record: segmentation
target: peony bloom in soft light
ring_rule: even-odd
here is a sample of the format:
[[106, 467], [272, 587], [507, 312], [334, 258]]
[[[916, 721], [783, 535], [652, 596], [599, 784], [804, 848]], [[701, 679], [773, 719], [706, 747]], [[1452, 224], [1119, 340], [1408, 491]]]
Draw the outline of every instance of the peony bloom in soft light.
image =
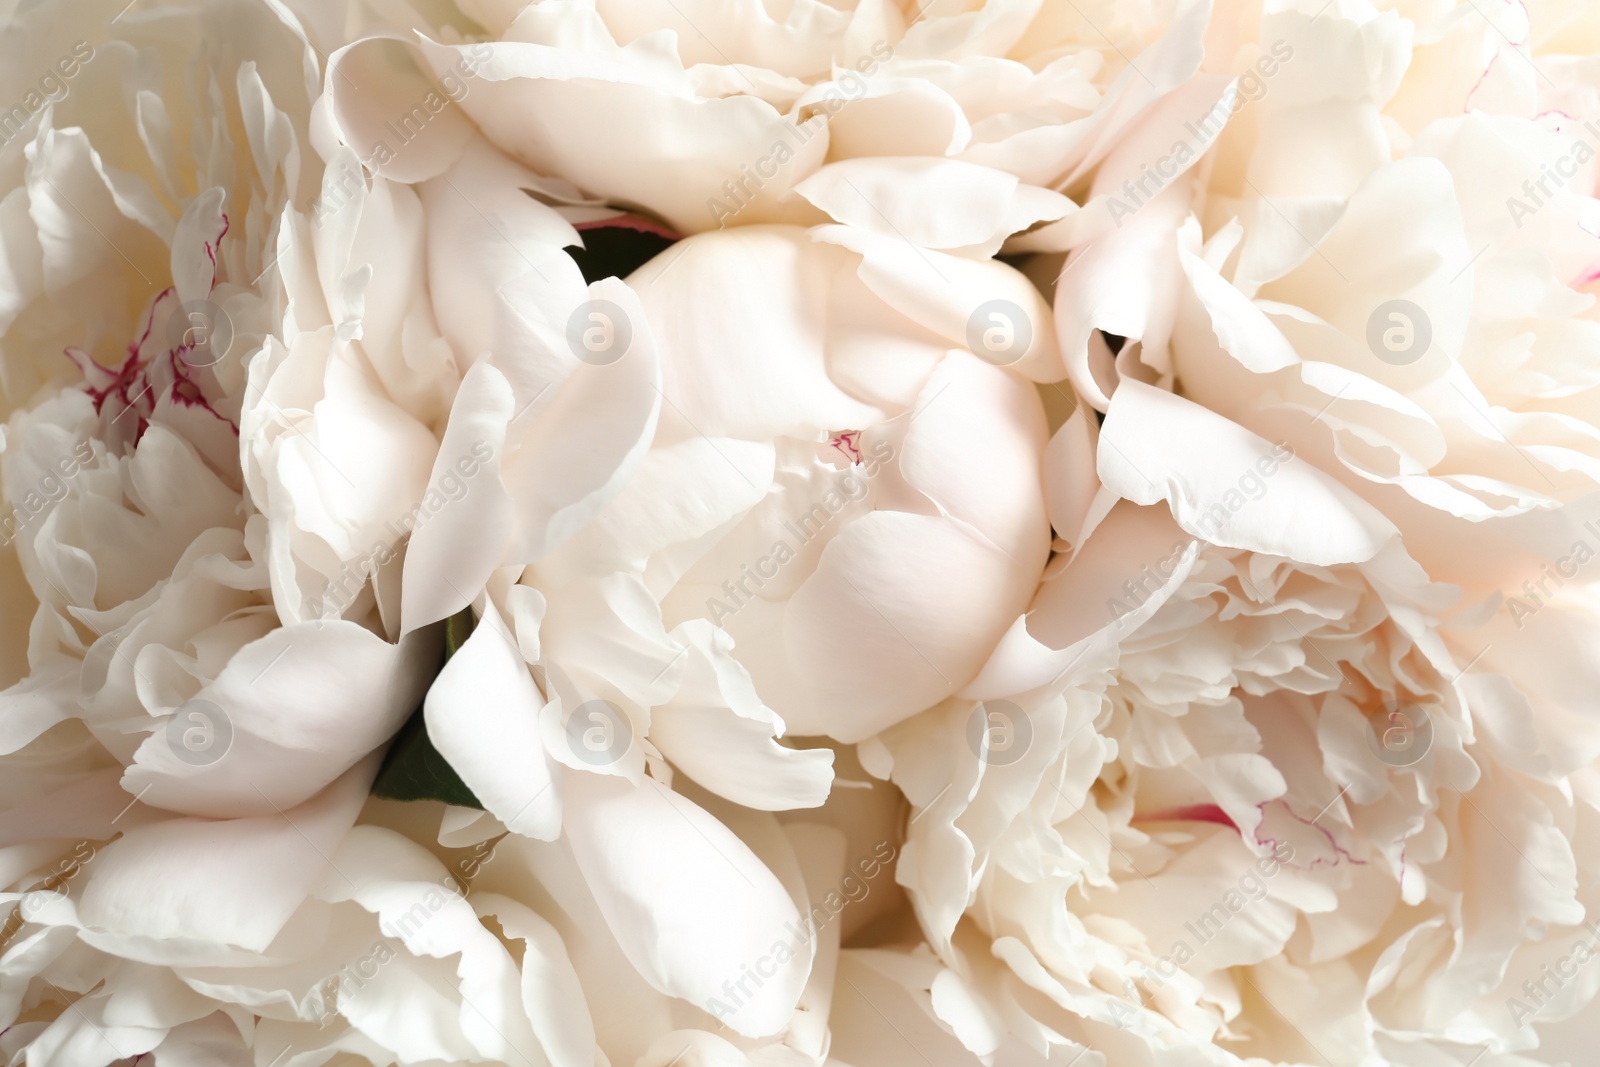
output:
[[[1142, 412], [1118, 420], [1112, 398], [1119, 377], [1180, 381], [1183, 394], [1268, 439], [1282, 440], [1379, 507], [1407, 536], [1412, 553], [1438, 578], [1459, 584], [1476, 600], [1498, 595], [1514, 609], [1533, 609], [1552, 591], [1544, 564], [1567, 553], [1582, 524], [1592, 520], [1600, 433], [1583, 353], [1595, 344], [1596, 188], [1592, 161], [1600, 130], [1581, 17], [1550, 16], [1531, 25], [1522, 4], [1502, 4], [1482, 19], [1458, 7], [1423, 17], [1343, 2], [1271, 5], [1240, 37], [1243, 74], [1221, 112], [1194, 101], [1152, 119], [1141, 147], [1100, 170], [1091, 202], [1111, 224], [1062, 236], [1055, 247], [1075, 249], [1057, 299], [1057, 324], [1079, 394], [1128, 432], [1142, 433]], [[1154, 183], [1142, 181], [1141, 167], [1173, 139], [1191, 140], [1197, 116], [1207, 156]], [[1093, 332], [1100, 329], [1135, 340], [1114, 357]], [[1142, 277], [1141, 286], [1107, 297], [1125, 268]], [[1237, 113], [1224, 128], [1211, 117]]]
[[[1159, 1064], [1159, 1049], [1215, 1046], [1228, 1052], [1219, 1062], [1403, 1062], [1422, 1051], [1530, 1048], [1529, 1015], [1572, 1013], [1600, 984], [1582, 971], [1568, 988], [1527, 994], [1541, 967], [1591, 938], [1583, 924], [1595, 904], [1594, 763], [1600, 747], [1592, 701], [1593, 667], [1557, 691], [1541, 676], [1517, 678], [1514, 665], [1570, 657], [1596, 633], [1592, 598], [1553, 608], [1536, 633], [1456, 619], [1460, 634], [1438, 632], [1452, 601], [1391, 543], [1355, 565], [1312, 565], [1284, 555], [1203, 546], [1160, 510], [1118, 504], [1064, 569], [1042, 586], [1031, 613], [960, 702], [884, 734], [879, 762], [920, 808], [899, 874], [951, 972], [976, 985], [991, 1017], [1028, 1013], [1042, 1041]], [[1271, 489], [1329, 515], [1338, 503], [1302, 461], [1262, 449]]]
[[[935, 157], [999, 168], [1037, 186], [1058, 186], [1083, 180], [1135, 118], [1190, 77], [1200, 62], [1206, 4], [1103, 4], [1088, 18], [1068, 4], [982, 4], [796, 3], [791, 5], [607, 2], [524, 3], [519, 0], [467, 0], [426, 22], [388, 17], [382, 32], [406, 39], [476, 125], [504, 152], [540, 173], [558, 175], [612, 204], [645, 210], [685, 233], [764, 222], [814, 223], [818, 217], [793, 190], [826, 163], [859, 158]], [[346, 100], [364, 92], [369, 115], [397, 125], [386, 135], [375, 122], [352, 142], [378, 172], [409, 173], [419, 164], [389, 158], [413, 132], [399, 121], [422, 99], [405, 76], [390, 70], [377, 79], [329, 87]], [[385, 102], [370, 108], [375, 83]], [[485, 40], [461, 40], [485, 30]]]
[[1600, 14], [1575, 0], [329, 0], [0, 1], [0, 1060], [8, 1067], [894, 1067], [1575, 1067], [1592, 1059], [1600, 968], [1600, 199]]
[[[583, 534], [540, 563], [527, 582], [545, 592], [549, 620], [604, 617], [604, 602], [622, 595], [660, 603], [655, 639], [661, 660], [640, 659], [636, 687], [670, 668], [679, 644], [730, 661], [792, 730], [854, 742], [927, 707], [971, 679], [1004, 629], [1020, 614], [1042, 568], [1048, 538], [1038, 469], [1046, 430], [1039, 400], [1026, 380], [915, 326], [858, 277], [860, 258], [815, 234], [792, 228], [756, 227], [688, 239], [629, 277], [663, 357], [662, 420], [637, 476]], [[631, 689], [613, 661], [575, 647], [566, 668]], [[699, 763], [700, 740], [691, 732], [664, 750], [687, 769]], [[550, 639], [562, 645], [584, 638], [556, 631]], [[629, 611], [617, 625], [638, 629]]]

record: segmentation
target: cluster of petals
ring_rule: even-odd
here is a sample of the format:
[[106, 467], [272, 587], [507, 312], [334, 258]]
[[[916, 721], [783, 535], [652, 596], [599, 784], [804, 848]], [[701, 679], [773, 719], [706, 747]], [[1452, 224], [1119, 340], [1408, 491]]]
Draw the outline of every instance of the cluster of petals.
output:
[[[13, 1067], [432, 1065], [551, 1067], [1072, 1067], [1526, 1067], [1542, 1037], [1600, 993], [1600, 640], [1600, 230], [1600, 17], [1577, 2], [890, 0], [456, 0], [452, 3], [38, 0], [1, 6], [0, 254], [0, 1061]], [[387, 785], [424, 740], [422, 797]]]

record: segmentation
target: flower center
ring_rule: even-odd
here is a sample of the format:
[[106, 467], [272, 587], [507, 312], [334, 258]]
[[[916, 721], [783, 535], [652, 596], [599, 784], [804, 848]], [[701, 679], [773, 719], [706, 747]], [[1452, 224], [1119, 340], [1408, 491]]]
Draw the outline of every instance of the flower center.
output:
[[[217, 324], [198, 310], [174, 323], [174, 319], [194, 305], [179, 305], [175, 287], [167, 286], [150, 303], [138, 335], [127, 345], [121, 362], [109, 368], [98, 363], [84, 349], [70, 345], [65, 351], [84, 377], [84, 387], [101, 419], [101, 438], [135, 446], [150, 425], [150, 419], [161, 400], [202, 410], [228, 425], [237, 435], [239, 426], [213, 406], [211, 394], [216, 393], [214, 376], [207, 383], [205, 369], [215, 362], [210, 346]], [[203, 246], [212, 265], [211, 291], [216, 290], [217, 250], [230, 225], [225, 214], [217, 238]], [[168, 323], [168, 329], [157, 332], [157, 321]], [[197, 321], [177, 334], [178, 325]], [[221, 315], [221, 309], [211, 305], [214, 315]], [[206, 356], [195, 357], [197, 350]]]

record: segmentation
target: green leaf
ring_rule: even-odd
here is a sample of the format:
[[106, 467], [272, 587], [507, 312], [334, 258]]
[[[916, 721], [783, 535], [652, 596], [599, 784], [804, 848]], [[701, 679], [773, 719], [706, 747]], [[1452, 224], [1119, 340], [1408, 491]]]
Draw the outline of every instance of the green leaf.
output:
[[475, 623], [470, 606], [445, 621], [445, 663], [454, 656], [465, 643], [472, 633]]
[[[483, 805], [434, 746], [427, 733], [423, 706], [419, 705], [396, 736], [379, 771], [371, 791], [373, 795], [396, 800], [440, 800], [454, 805], [483, 810]], [[470, 607], [446, 620], [444, 627], [444, 654], [439, 669], [460, 649], [473, 630], [474, 620]]]

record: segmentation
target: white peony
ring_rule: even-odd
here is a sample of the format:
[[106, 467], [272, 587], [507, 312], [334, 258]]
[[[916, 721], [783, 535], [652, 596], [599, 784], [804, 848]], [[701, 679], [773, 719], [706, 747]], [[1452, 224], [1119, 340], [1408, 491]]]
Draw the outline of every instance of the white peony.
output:
[[[702, 619], [657, 667], [660, 695], [622, 713], [617, 761], [585, 747], [594, 660], [562, 643], [583, 635], [582, 591], [553, 611], [534, 584], [513, 584], [522, 563], [551, 558], [646, 464], [668, 389], [641, 300], [617, 282], [586, 286], [564, 249], [595, 210], [569, 187], [531, 174], [470, 133], [429, 156], [438, 172], [411, 185], [365, 176], [343, 133], [357, 119], [335, 107], [283, 113], [267, 108], [249, 155], [286, 168], [261, 187], [208, 187], [202, 174], [173, 237], [172, 274], [212, 300], [206, 325], [251, 323], [201, 355], [166, 307], [188, 291], [154, 297], [133, 351], [76, 360], [85, 381], [52, 391], [11, 419], [5, 484], [20, 504], [35, 483], [50, 497], [18, 541], [20, 565], [38, 600], [29, 676], [7, 693], [7, 741], [21, 775], [7, 815], [14, 849], [36, 850], [38, 833], [70, 842], [29, 857], [16, 883], [10, 995], [29, 1020], [8, 1032], [8, 1047], [35, 1056], [182, 1056], [194, 1044], [238, 1054], [278, 1043], [294, 1063], [334, 1050], [368, 1058], [512, 1060], [517, 1055], [590, 1062], [600, 1047], [632, 1059], [676, 1030], [730, 1028], [708, 1048], [757, 1050], [774, 1042], [820, 1063], [827, 1053], [828, 942], [805, 924], [846, 868], [843, 844], [817, 829], [791, 841], [763, 809], [821, 805], [831, 789], [833, 753], [778, 747], [783, 721], [760, 704], [720, 631]], [[541, 840], [538, 878], [513, 880], [477, 914], [440, 885], [429, 832], [379, 806], [354, 828], [382, 746], [431, 682], [433, 623], [474, 603], [477, 627], [427, 693], [428, 731], [472, 789], [526, 842]], [[952, 549], [989, 553], [1005, 587], [968, 594], [995, 620], [968, 642], [968, 673], [1029, 594], [1044, 548], [1035, 427], [1008, 445], [1020, 464], [996, 546], [956, 517]], [[605, 296], [639, 327], [613, 359], [572, 344], [570, 324]], [[1023, 381], [968, 354], [966, 376], [993, 395], [961, 404], [1040, 415]], [[629, 972], [646, 1014], [589, 1018], [588, 994], [613, 982]], [[416, 988], [435, 958], [460, 953], [461, 991], [442, 1007]], [[456, 818], [439, 839], [483, 844], [505, 830], [495, 818]], [[715, 791], [692, 800], [674, 789], [658, 741]], [[598, 920], [560, 934], [538, 917], [552, 895]], [[1020, 275], [976, 261], [969, 268], [1044, 315]], [[953, 308], [946, 341], [928, 345], [925, 377], [966, 334], [968, 308]], [[229, 197], [253, 224], [239, 265], [228, 259]], [[1006, 359], [1049, 362], [1049, 332], [1031, 326]], [[127, 1026], [115, 1005], [153, 982], [168, 992]], [[611, 946], [578, 978], [565, 946], [586, 947], [603, 927]], [[887, 836], [851, 865], [879, 874], [895, 849]], [[1010, 217], [1030, 219], [1061, 204], [1024, 192]], [[332, 56], [329, 80], [355, 71], [360, 49]], [[475, 1021], [487, 999], [510, 997], [498, 1024]], [[648, 741], [625, 718], [662, 706]], [[479, 921], [530, 943], [513, 957]], [[824, 264], [860, 257], [819, 243]], [[287, 37], [307, 49], [292, 20], [275, 11]], [[16, 331], [9, 338], [31, 355], [42, 342]], [[402, 825], [412, 842], [376, 827], [373, 817]], [[857, 403], [863, 426], [889, 414]], [[881, 388], [906, 389], [883, 367]], [[103, 1032], [105, 1050], [76, 1051]]]
[[[1281, 3], [1226, 29], [1241, 42], [1148, 117], [1101, 166], [1083, 211], [1012, 246], [1062, 256], [1054, 303], [1062, 348], [1078, 396], [1105, 414], [1100, 432], [1076, 413], [1051, 443], [1053, 518], [1062, 551], [1030, 610], [961, 699], [870, 741], [863, 762], [897, 782], [920, 811], [900, 868], [931, 940], [954, 975], [981, 992], [985, 1012], [1037, 1049], [1090, 1047], [1113, 1063], [1417, 1063], [1525, 1063], [1540, 1024], [1577, 1013], [1600, 986], [1590, 969], [1596, 866], [1592, 645], [1595, 605], [1580, 568], [1594, 553], [1581, 338], [1589, 328], [1587, 204], [1550, 179], [1537, 228], [1506, 204], [1523, 164], [1565, 144], [1539, 128], [1534, 95], [1564, 91], [1528, 66], [1527, 39], [1550, 51], [1583, 40], [1575, 20], [1508, 34], [1461, 5], [1417, 33], [1408, 19], [1358, 3]], [[1472, 78], [1435, 80], [1441, 38], [1483, 60]]]
[[[475, 299], [494, 308], [450, 416], [441, 458], [462, 426], [501, 442], [510, 461], [484, 474], [443, 525], [427, 527], [407, 551], [404, 596], [472, 592], [476, 628], [433, 686], [426, 703], [428, 735], [487, 810], [552, 864], [560, 860], [615, 944], [602, 959], [637, 976], [639, 998], [688, 1002], [698, 1026], [722, 1024], [742, 1041], [796, 1040], [819, 964], [814, 947], [782, 933], [801, 921], [787, 861], [752, 812], [818, 808], [836, 787], [832, 751], [778, 743], [794, 730], [855, 740], [923, 709], [971, 676], [1031, 595], [1048, 543], [1039, 473], [1044, 413], [1028, 381], [991, 361], [1048, 366], [1054, 350], [1010, 302], [1027, 335], [981, 358], [967, 348], [971, 311], [958, 302], [938, 310], [939, 331], [912, 326], [903, 309], [952, 299], [940, 284], [892, 285], [886, 266], [905, 254], [880, 234], [837, 228], [758, 227], [688, 239], [622, 281], [603, 279], [569, 297], [536, 282], [521, 255], [467, 267], [492, 280]], [[933, 250], [950, 271], [1043, 310], [1024, 278], [1003, 265]], [[451, 204], [456, 181], [476, 181], [486, 204], [537, 181], [524, 172], [479, 169], [424, 188]], [[889, 527], [920, 539], [932, 567], [888, 557]], [[540, 235], [508, 212], [502, 235], [532, 253]], [[905, 367], [880, 359], [869, 341], [898, 336]], [[513, 389], [529, 390], [528, 429], [513, 413]], [[553, 209], [508, 197], [530, 220]], [[1005, 479], [976, 476], [984, 463], [1014, 472]], [[901, 563], [913, 568], [885, 579], [872, 571]], [[729, 985], [759, 963], [755, 986]], [[546, 301], [514, 303], [518, 290]], [[725, 862], [745, 876], [723, 881]], [[963, 617], [944, 619], [951, 600]]]
[[770, 2], [164, 0], [0, 3], [0, 1059], [19, 1067], [476, 1063], [552, 1067], [1123, 1067], [1530, 1067], [1556, 1023], [1580, 1027], [1600, 984], [1600, 708], [1597, 697], [1600, 420], [1591, 408], [1600, 253], [1600, 16], [1580, 4], [1286, 0]]
[[[609, 203], [651, 213], [682, 233], [765, 222], [811, 223], [819, 220], [792, 191], [826, 162], [865, 157], [926, 157], [956, 159], [1004, 170], [1033, 185], [1056, 186], [1083, 181], [1130, 123], [1196, 71], [1205, 3], [1153, 5], [1099, 4], [1091, 18], [1056, 4], [931, 4], [903, 7], [874, 0], [834, 5], [806, 1], [794, 5], [576, 2], [525, 4], [517, 0], [463, 0], [460, 11], [389, 22], [387, 29], [413, 42], [421, 62], [443, 80], [466, 64], [475, 75], [459, 106], [500, 149], [540, 173], [559, 175]], [[374, 125], [352, 141], [364, 158], [378, 152], [378, 172], [404, 176], [409, 164], [380, 158], [397, 146]], [[372, 114], [380, 122], [401, 120], [422, 97], [416, 94]], [[334, 98], [352, 103], [371, 88], [366, 81], [329, 87]]]
[[[726, 657], [792, 730], [855, 741], [936, 702], [975, 674], [993, 643], [1022, 609], [1043, 563], [1047, 537], [1037, 469], [1045, 431], [1039, 402], [1026, 381], [917, 326], [872, 291], [861, 258], [826, 240], [850, 235], [759, 227], [689, 239], [629, 278], [663, 357], [663, 413], [654, 441], [636, 477], [582, 535], [540, 564], [526, 582], [545, 592], [551, 628], [566, 618], [594, 618], [609, 595], [660, 605], [655, 642], [665, 659], [639, 663], [638, 688], [676, 659], [674, 644]], [[611, 661], [575, 646], [563, 669], [605, 679], [648, 708]], [[691, 733], [667, 749], [670, 758], [691, 759], [700, 741]], [[554, 629], [549, 640], [563, 644], [585, 638]]]
[[[344, 274], [360, 225], [308, 242], [310, 194], [322, 173], [306, 137], [319, 62], [293, 18], [271, 3], [181, 3], [116, 19], [71, 86], [5, 153], [5, 436], [0, 468], [6, 512], [6, 690], [0, 696], [5, 886], [3, 1048], [32, 1062], [110, 1064], [153, 1052], [159, 1061], [245, 1062], [280, 1023], [325, 1019], [317, 987], [377, 934], [329, 917], [351, 899], [376, 915], [433, 875], [406, 841], [353, 830], [387, 740], [419, 703], [436, 663], [437, 635], [421, 630], [396, 643], [372, 592], [310, 621], [282, 588], [353, 563], [371, 513], [425, 499], [436, 443], [429, 429], [455, 391], [450, 361], [436, 360], [435, 386], [384, 372], [405, 366], [398, 328], [362, 277]], [[445, 943], [475, 954], [471, 982], [519, 988], [519, 968], [475, 917], [464, 933], [458, 908]], [[10, 55], [49, 44], [73, 27], [58, 8], [37, 4], [1, 38]], [[339, 1039], [381, 1061], [420, 1057], [415, 1042], [374, 1046], [348, 1025]], [[409, 443], [421, 466], [402, 468], [383, 430]], [[474, 1046], [447, 1033], [426, 1049], [464, 1055]], [[382, 501], [338, 489], [358, 473]], [[490, 1053], [504, 1053], [469, 1018], [463, 1024]], [[340, 870], [361, 871], [362, 883], [323, 884]], [[542, 929], [513, 915], [502, 924], [540, 937]], [[385, 220], [365, 210], [366, 239]], [[273, 491], [252, 493], [252, 466]], [[302, 442], [284, 446], [267, 425]], [[318, 288], [338, 294], [330, 313]], [[295, 1038], [313, 1059], [316, 1039]]]
[[[1118, 444], [1148, 432], [1148, 410], [1117, 415], [1117, 381], [1130, 377], [1161, 383], [1271, 440], [1280, 440], [1376, 505], [1406, 536], [1409, 549], [1435, 578], [1461, 585], [1475, 601], [1497, 596], [1519, 614], [1536, 609], [1568, 575], [1551, 575], [1594, 515], [1600, 419], [1582, 354], [1594, 345], [1595, 133], [1584, 126], [1597, 117], [1582, 17], [1540, 8], [1532, 26], [1514, 4], [1487, 20], [1465, 4], [1411, 17], [1354, 0], [1269, 4], [1258, 22], [1240, 25], [1240, 68], [1257, 62], [1233, 88], [1234, 116], [1168, 184], [1124, 186], [1204, 108], [1191, 103], [1152, 118], [1097, 175], [1090, 205], [1106, 224], [1059, 235], [1054, 247], [1073, 249], [1056, 295], [1057, 320], [1075, 388], [1107, 417], [1107, 438]], [[1117, 491], [1139, 499], [1167, 474], [1150, 469], [1115, 476]], [[1115, 357], [1095, 330], [1132, 339]], [[1195, 530], [1192, 509], [1178, 501], [1180, 524]]]
[[[1528, 1020], [1552, 1021], [1575, 1011], [1600, 989], [1600, 977], [1570, 965], [1596, 901], [1595, 771], [1600, 735], [1574, 691], [1521, 673], [1528, 663], [1570, 661], [1596, 631], [1592, 598], [1550, 610], [1534, 634], [1460, 618], [1443, 634], [1453, 591], [1429, 583], [1392, 540], [1366, 561], [1333, 566], [1197, 543], [1159, 509], [1117, 504], [1052, 580], [963, 699], [885, 733], [865, 762], [892, 775], [918, 809], [898, 872], [946, 966], [978, 990], [987, 1018], [1005, 1019], [1043, 1055], [1050, 1046], [1091, 1047], [1113, 1062], [1162, 1063], [1179, 1049], [1203, 1063], [1421, 1063], [1446, 1051], [1512, 1053], [1538, 1044]], [[1308, 514], [1337, 514], [1332, 483], [1292, 458], [1277, 465], [1271, 488]], [[1560, 986], [1543, 985], [1541, 965], [1565, 958]]]

